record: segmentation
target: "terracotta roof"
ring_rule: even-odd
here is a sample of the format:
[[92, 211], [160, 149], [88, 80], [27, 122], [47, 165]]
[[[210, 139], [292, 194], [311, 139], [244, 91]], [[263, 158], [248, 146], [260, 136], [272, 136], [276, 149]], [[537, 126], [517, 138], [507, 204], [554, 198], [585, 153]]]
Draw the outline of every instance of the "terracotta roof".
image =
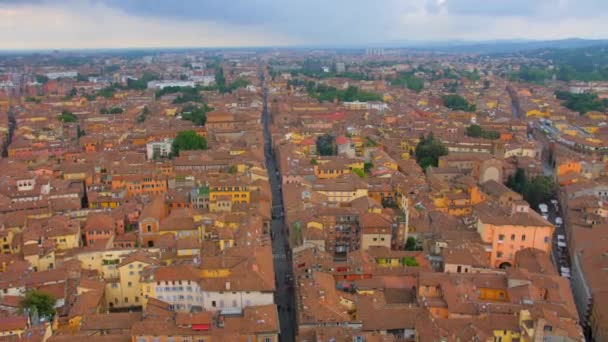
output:
[[8, 317], [0, 317], [0, 331], [23, 330], [25, 330], [27, 326], [27, 318], [23, 316], [12, 316]]
[[142, 312], [126, 312], [124, 313], [113, 313], [97, 314], [85, 315], [83, 318], [80, 329], [83, 330], [130, 330], [131, 326], [136, 322], [141, 321], [142, 317]]

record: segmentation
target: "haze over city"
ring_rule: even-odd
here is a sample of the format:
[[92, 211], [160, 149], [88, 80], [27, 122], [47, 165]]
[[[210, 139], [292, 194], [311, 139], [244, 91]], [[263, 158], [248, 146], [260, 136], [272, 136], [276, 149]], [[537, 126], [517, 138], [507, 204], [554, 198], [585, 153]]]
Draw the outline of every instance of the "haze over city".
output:
[[106, 48], [274, 46], [359, 45], [409, 41], [525, 39], [543, 40], [575, 37], [593, 39], [608, 38], [608, 2], [600, 0], [525, 0], [503, 1], [459, 0], [385, 0], [381, 1], [353, 0], [324, 1], [320, 0], [255, 1], [187, 0], [174, 1], [154, 0], [83, 0], [61, 1], [39, 0], [2, 0], [0, 4], [0, 49]]

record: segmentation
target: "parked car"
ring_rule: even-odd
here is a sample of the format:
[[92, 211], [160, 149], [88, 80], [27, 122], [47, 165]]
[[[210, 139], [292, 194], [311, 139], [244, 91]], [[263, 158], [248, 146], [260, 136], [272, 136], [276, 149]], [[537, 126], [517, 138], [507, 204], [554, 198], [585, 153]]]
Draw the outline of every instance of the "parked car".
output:
[[555, 211], [558, 212], [559, 210], [559, 203], [557, 199], [553, 199], [552, 198], [551, 203], [554, 207]]
[[561, 226], [563, 223], [563, 219], [560, 217], [556, 217], [555, 219], [555, 223], [557, 226]]
[[548, 208], [547, 204], [542, 203], [538, 205], [538, 207], [541, 213], [546, 214], [548, 213]]
[[565, 236], [561, 234], [557, 235], [557, 243], [558, 247], [565, 248], [567, 247], [566, 240], [565, 241]]

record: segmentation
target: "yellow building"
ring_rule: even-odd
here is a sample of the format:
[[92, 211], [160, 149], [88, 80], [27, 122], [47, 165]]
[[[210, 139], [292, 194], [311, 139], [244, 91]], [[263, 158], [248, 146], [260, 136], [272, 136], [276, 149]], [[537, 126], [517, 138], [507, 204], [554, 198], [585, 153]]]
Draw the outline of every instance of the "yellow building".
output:
[[7, 229], [0, 231], [0, 254], [14, 254], [19, 253], [19, 243], [15, 244], [13, 240], [16, 234], [16, 230], [10, 229]]
[[118, 273], [118, 278], [115, 278], [106, 280], [105, 298], [107, 307], [113, 308], [141, 306], [143, 301], [141, 290], [141, 283], [140, 281], [143, 269], [156, 263], [156, 260], [152, 259], [147, 253], [137, 251], [125, 258], [116, 266]]
[[55, 255], [55, 251], [52, 249], [44, 249], [40, 247], [36, 244], [28, 244], [24, 246], [23, 255], [25, 260], [30, 264], [34, 271], [44, 271], [49, 270], [55, 268], [56, 262]]
[[242, 185], [223, 185], [221, 186], [210, 186], [210, 192], [209, 197], [210, 201], [216, 201], [218, 197], [229, 196], [233, 203], [250, 203], [250, 190], [248, 186]]

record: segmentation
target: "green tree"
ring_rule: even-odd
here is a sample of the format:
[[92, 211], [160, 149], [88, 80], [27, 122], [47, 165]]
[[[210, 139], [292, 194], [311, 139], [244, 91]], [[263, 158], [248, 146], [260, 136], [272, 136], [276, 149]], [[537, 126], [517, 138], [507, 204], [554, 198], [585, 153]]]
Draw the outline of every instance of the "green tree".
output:
[[555, 185], [552, 179], [546, 176], [536, 176], [530, 181], [526, 183], [526, 188], [524, 188], [523, 195], [524, 199], [530, 204], [532, 208], [537, 208], [539, 204], [548, 202], [554, 197], [554, 193]]
[[72, 112], [65, 110], [58, 116], [58, 119], [62, 122], [67, 123], [76, 122], [77, 120], [77, 118]]
[[414, 257], [411, 257], [407, 256], [403, 258], [403, 263], [404, 265], [412, 267], [419, 266], [419, 265]]
[[127, 81], [127, 89], [139, 90], [143, 90], [147, 89], [147, 86], [148, 82], [159, 79], [161, 77], [157, 73], [149, 71], [144, 71], [142, 75], [139, 79], [134, 79], [128, 78]]
[[97, 95], [106, 98], [112, 98], [114, 95], [117, 89], [117, 86], [113, 85], [103, 88], [97, 92]]
[[56, 301], [53, 297], [48, 294], [36, 290], [32, 290], [27, 292], [24, 298], [21, 303], [21, 308], [31, 310], [29, 312], [36, 311], [40, 317], [45, 317], [50, 318], [54, 316], [55, 312], [54, 306]]
[[174, 140], [172, 146], [172, 151], [173, 155], [179, 155], [179, 152], [183, 150], [203, 150], [207, 149], [207, 142], [205, 138], [199, 135], [193, 130], [188, 130], [179, 132], [177, 136]]
[[438, 165], [439, 157], [449, 154], [447, 149], [440, 140], [435, 139], [431, 132], [427, 137], [421, 136], [420, 140], [415, 149], [416, 160], [420, 166], [424, 169], [430, 166], [436, 167]]
[[525, 172], [526, 171], [522, 168], [518, 168], [515, 174], [509, 176], [506, 183], [507, 187], [508, 187], [514, 191], [521, 194], [526, 186], [527, 180]]
[[562, 100], [562, 105], [568, 108], [581, 114], [584, 114], [590, 111], [608, 111], [608, 102], [600, 100], [597, 94], [593, 93], [585, 93], [577, 94], [564, 91], [556, 91], [555, 94], [557, 99]]
[[453, 110], [458, 110], [470, 112], [474, 112], [476, 110], [476, 106], [474, 104], [470, 104], [466, 99], [459, 95], [452, 94], [442, 96], [444, 106]]
[[109, 110], [109, 114], [120, 114], [124, 112], [123, 108], [119, 107], [113, 107]]
[[529, 203], [532, 208], [536, 208], [540, 203], [544, 203], [551, 200], [554, 196], [555, 189], [555, 185], [552, 179], [546, 176], [537, 176], [531, 179], [527, 177], [524, 169], [518, 168], [515, 174], [508, 178], [506, 184], [512, 190], [521, 194], [525, 200]]
[[352, 172], [361, 178], [365, 178], [366, 176], [366, 175], [365, 171], [359, 168], [354, 168], [353, 167]]
[[390, 80], [391, 85], [396, 86], [405, 87], [411, 90], [416, 92], [420, 92], [424, 87], [424, 80], [415, 76], [413, 72], [408, 72], [404, 73], [400, 73], [395, 79]]
[[414, 237], [410, 237], [412, 236], [408, 237], [406, 241], [405, 250], [410, 251], [421, 251], [422, 249], [421, 245], [418, 240]]
[[324, 134], [317, 137], [316, 141], [317, 153], [322, 156], [331, 156], [337, 154], [337, 147], [334, 136], [330, 134]]
[[500, 138], [500, 133], [496, 131], [488, 131], [484, 129], [481, 126], [474, 124], [467, 127], [465, 134], [470, 137], [481, 138], [489, 139], [494, 140]]
[[36, 75], [35, 78], [37, 83], [45, 84], [46, 83], [50, 80], [49, 79], [47, 76], [43, 75]]
[[77, 81], [82, 82], [86, 82], [88, 81], [88, 77], [79, 73], [78, 72], [76, 79]]
[[478, 125], [474, 124], [469, 126], [468, 126], [466, 130], [466, 135], [470, 137], [481, 137], [483, 133], [483, 129]]
[[77, 125], [77, 138], [79, 138], [85, 135], [85, 131], [81, 129], [80, 125]]
[[197, 125], [204, 126], [206, 122], [206, 114], [213, 109], [205, 104], [201, 106], [188, 105], [183, 108], [181, 112], [181, 116], [183, 120], [187, 120], [191, 121]]

